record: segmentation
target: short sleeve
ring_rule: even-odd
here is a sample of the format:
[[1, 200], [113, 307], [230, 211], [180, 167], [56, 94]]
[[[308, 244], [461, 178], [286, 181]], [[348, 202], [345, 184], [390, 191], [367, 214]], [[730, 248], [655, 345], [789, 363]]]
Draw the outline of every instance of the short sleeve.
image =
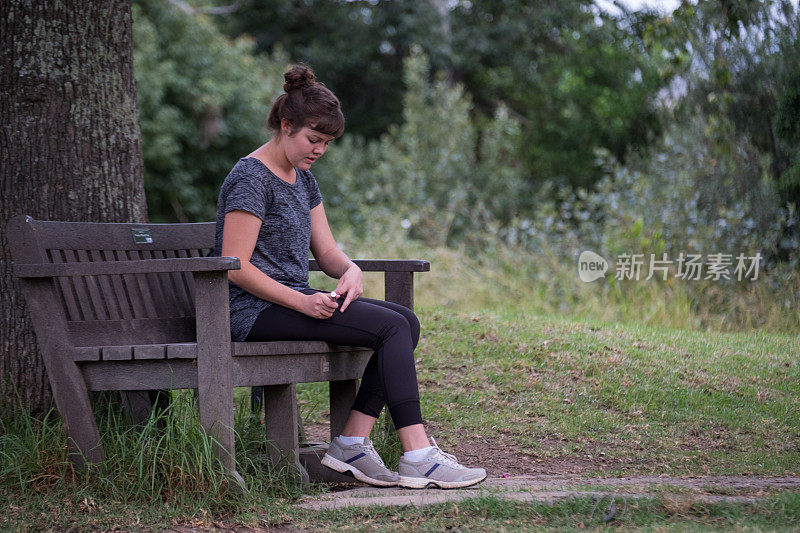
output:
[[229, 180], [223, 188], [223, 193], [225, 197], [224, 211], [223, 215], [235, 210], [241, 210], [251, 213], [264, 221], [269, 205], [269, 195], [266, 187], [263, 181], [245, 172], [238, 172], [229, 176]]
[[322, 196], [317, 182], [314, 176], [310, 171], [306, 171], [305, 173], [307, 180], [306, 179], [307, 184], [309, 204], [309, 210], [311, 210], [322, 202]]

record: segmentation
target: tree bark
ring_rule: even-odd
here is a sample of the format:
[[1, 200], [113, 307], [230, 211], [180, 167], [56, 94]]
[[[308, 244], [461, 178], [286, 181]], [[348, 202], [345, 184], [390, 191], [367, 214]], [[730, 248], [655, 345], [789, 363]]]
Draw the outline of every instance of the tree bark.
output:
[[147, 217], [143, 183], [141, 145], [133, 64], [132, 17], [129, 2], [106, 0], [72, 0], [68, 2], [43, 2], [36, 0], [0, 0], [0, 225], [0, 302], [0, 402], [10, 403], [37, 412], [50, 408], [51, 398], [44, 369], [19, 288], [12, 274], [5, 225], [12, 215], [27, 214], [39, 219], [74, 221], [145, 222]]

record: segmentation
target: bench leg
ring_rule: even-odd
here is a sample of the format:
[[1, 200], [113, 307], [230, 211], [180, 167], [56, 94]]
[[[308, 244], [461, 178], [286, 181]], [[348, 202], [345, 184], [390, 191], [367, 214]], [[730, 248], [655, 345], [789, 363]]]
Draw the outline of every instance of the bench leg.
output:
[[129, 390], [125, 391], [120, 391], [120, 396], [122, 401], [126, 419], [129, 424], [139, 426], [144, 426], [147, 422], [153, 407], [150, 399], [149, 390]]
[[201, 381], [198, 391], [198, 405], [201, 424], [207, 434], [215, 439], [215, 454], [220, 462], [230, 482], [233, 490], [239, 492], [247, 492], [246, 482], [236, 470], [235, 453], [234, 416], [232, 387], [219, 386], [222, 384], [211, 380]]
[[358, 379], [351, 379], [349, 380], [331, 381], [329, 387], [330, 419], [330, 441], [341, 434], [349, 417], [358, 389]]
[[270, 441], [269, 454], [271, 464], [277, 467], [288, 467], [298, 475], [302, 483], [307, 484], [309, 480], [307, 472], [299, 460], [298, 422], [299, 424], [296, 391], [295, 384], [264, 386], [264, 400], [267, 407], [265, 411], [265, 424], [266, 437]]
[[55, 378], [49, 379], [57, 408], [63, 419], [65, 432], [67, 436], [68, 446], [73, 463], [80, 469], [85, 469], [88, 464], [101, 462], [104, 458], [104, 452], [85, 383], [81, 371], [74, 362], [62, 360], [57, 364], [59, 373], [53, 372], [48, 367], [48, 373]]
[[230, 323], [227, 309], [228, 293], [227, 272], [194, 272], [197, 342], [198, 404], [201, 424], [206, 432], [216, 440], [215, 451], [230, 481], [233, 489], [244, 493], [247, 489], [243, 479], [236, 470], [235, 451], [232, 358], [230, 339]]
[[232, 394], [232, 389], [224, 387], [215, 387], [207, 383], [199, 387], [198, 404], [201, 424], [207, 434], [215, 439], [215, 453], [231, 483], [231, 488], [238, 492], [247, 492], [246, 482], [236, 470], [234, 440], [234, 416]]
[[260, 413], [263, 406], [263, 398], [264, 392], [262, 386], [255, 386], [251, 388], [251, 395], [250, 399], [251, 413], [254, 416], [260, 418]]

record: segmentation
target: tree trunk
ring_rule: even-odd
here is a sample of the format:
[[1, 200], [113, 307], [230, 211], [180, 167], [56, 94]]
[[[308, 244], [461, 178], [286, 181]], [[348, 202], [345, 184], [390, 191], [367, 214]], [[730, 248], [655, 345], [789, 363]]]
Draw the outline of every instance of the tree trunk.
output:
[[38, 219], [74, 221], [143, 222], [147, 219], [142, 172], [141, 144], [133, 64], [132, 17], [128, 1], [71, 0], [67, 2], [43, 2], [36, 0], [0, 0], [0, 185], [0, 274], [1, 321], [0, 328], [0, 402], [16, 404], [18, 395], [23, 407], [38, 413], [50, 407], [51, 399], [46, 375], [17, 282], [13, 280], [5, 226], [9, 218], [18, 214], [28, 214]]

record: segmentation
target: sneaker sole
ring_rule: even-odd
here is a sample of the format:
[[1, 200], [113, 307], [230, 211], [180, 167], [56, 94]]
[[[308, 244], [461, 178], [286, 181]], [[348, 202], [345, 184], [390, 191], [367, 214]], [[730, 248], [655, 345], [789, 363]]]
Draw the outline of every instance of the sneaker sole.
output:
[[479, 478], [455, 482], [450, 482], [439, 480], [432, 480], [427, 478], [415, 477], [408, 477], [400, 476], [398, 483], [399, 487], [415, 489], [434, 488], [445, 489], [462, 488], [474, 485], [483, 481], [488, 476], [486, 475]]
[[351, 465], [343, 462], [327, 454], [325, 454], [321, 462], [321, 464], [333, 470], [343, 474], [350, 474], [359, 481], [375, 486], [388, 487], [397, 486], [398, 482], [394, 481], [384, 481], [372, 478], [368, 476], [358, 469]]

